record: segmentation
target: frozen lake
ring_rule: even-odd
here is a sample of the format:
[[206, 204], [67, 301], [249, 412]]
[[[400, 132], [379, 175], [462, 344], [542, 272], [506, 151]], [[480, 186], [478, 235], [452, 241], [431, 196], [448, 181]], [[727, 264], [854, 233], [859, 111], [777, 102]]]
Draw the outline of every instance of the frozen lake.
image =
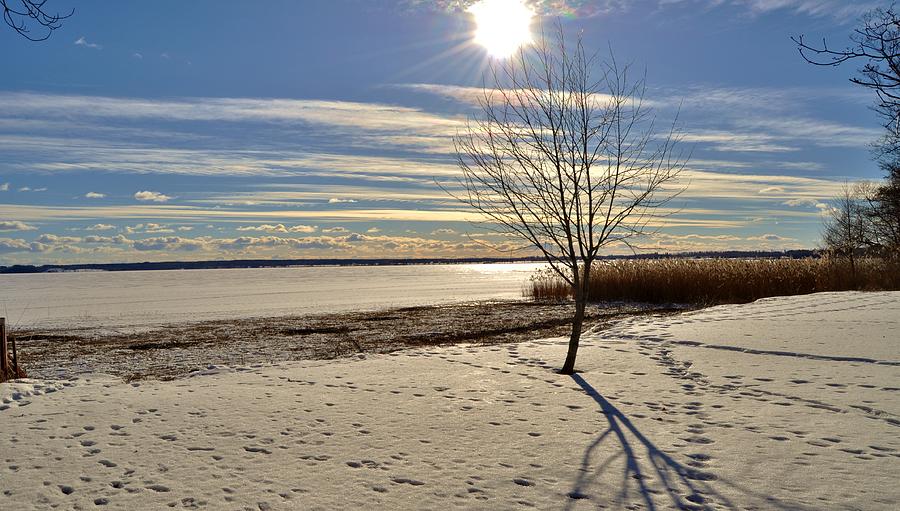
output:
[[6, 316], [13, 327], [75, 327], [140, 328], [163, 323], [239, 317], [270, 316], [374, 309], [476, 300], [521, 298], [523, 286], [534, 271], [543, 265], [538, 263], [500, 263], [490, 264], [312, 267], [245, 269], [53, 273], [0, 275], [0, 315]]

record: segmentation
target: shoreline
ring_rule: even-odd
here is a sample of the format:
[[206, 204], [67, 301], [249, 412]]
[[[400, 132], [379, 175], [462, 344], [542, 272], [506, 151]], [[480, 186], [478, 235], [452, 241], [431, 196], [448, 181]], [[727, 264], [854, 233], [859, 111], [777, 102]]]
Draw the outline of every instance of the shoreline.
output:
[[[67, 379], [81, 375], [101, 373], [120, 377], [127, 381], [147, 379], [170, 380], [215, 365], [241, 365], [307, 360], [324, 360], [393, 352], [404, 349], [465, 344], [481, 346], [512, 343], [568, 335], [573, 306], [570, 302], [499, 301], [495, 300], [348, 312], [175, 323], [138, 331], [123, 332], [94, 328], [73, 330], [59, 329], [23, 329], [14, 333], [19, 351], [20, 362], [31, 379]], [[605, 327], [619, 319], [648, 314], [667, 314], [689, 310], [686, 306], [655, 306], [639, 304], [591, 304], [585, 318], [587, 328]]]

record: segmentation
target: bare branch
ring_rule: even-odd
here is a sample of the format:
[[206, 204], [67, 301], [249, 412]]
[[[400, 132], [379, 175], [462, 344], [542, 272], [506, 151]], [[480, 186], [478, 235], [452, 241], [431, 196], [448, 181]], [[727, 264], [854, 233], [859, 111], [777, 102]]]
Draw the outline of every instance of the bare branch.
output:
[[[0, 0], [0, 9], [3, 13], [3, 21], [17, 33], [32, 41], [42, 41], [48, 39], [53, 31], [61, 27], [61, 21], [73, 15], [74, 9], [67, 14], [49, 13], [43, 8], [47, 0]], [[31, 27], [35, 25], [41, 28], [40, 32], [36, 34], [32, 33]]]

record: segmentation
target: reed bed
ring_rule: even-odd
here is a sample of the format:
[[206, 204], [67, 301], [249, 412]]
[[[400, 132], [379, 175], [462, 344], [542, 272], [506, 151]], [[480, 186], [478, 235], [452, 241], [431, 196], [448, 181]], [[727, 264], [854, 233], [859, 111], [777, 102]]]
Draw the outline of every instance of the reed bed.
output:
[[[795, 295], [829, 291], [868, 290], [900, 290], [900, 261], [868, 258], [851, 261], [841, 258], [767, 259], [672, 259], [641, 259], [597, 262], [593, 268], [589, 295], [591, 301], [633, 301], [651, 303], [713, 304], [750, 302], [764, 297]], [[558, 275], [546, 271], [534, 275], [525, 290], [526, 296], [539, 300], [563, 300], [572, 298], [571, 290]]]

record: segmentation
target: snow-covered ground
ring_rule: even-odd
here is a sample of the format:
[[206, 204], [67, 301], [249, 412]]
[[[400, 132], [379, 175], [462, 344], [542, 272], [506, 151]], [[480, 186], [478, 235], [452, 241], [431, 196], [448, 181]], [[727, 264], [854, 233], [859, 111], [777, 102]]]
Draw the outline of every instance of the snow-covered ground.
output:
[[836, 293], [774, 299], [659, 318], [636, 318], [586, 338], [579, 359], [580, 374], [573, 377], [553, 373], [566, 351], [562, 339], [542, 340], [498, 347], [460, 346], [362, 358], [207, 371], [179, 381], [127, 383], [100, 376], [71, 382], [30, 382], [4, 385], [0, 420], [0, 509], [95, 509], [99, 505], [117, 509], [207, 508], [212, 509], [504, 509], [534, 507], [540, 509], [896, 509], [900, 500], [900, 350], [897, 333], [900, 320], [900, 293]]

